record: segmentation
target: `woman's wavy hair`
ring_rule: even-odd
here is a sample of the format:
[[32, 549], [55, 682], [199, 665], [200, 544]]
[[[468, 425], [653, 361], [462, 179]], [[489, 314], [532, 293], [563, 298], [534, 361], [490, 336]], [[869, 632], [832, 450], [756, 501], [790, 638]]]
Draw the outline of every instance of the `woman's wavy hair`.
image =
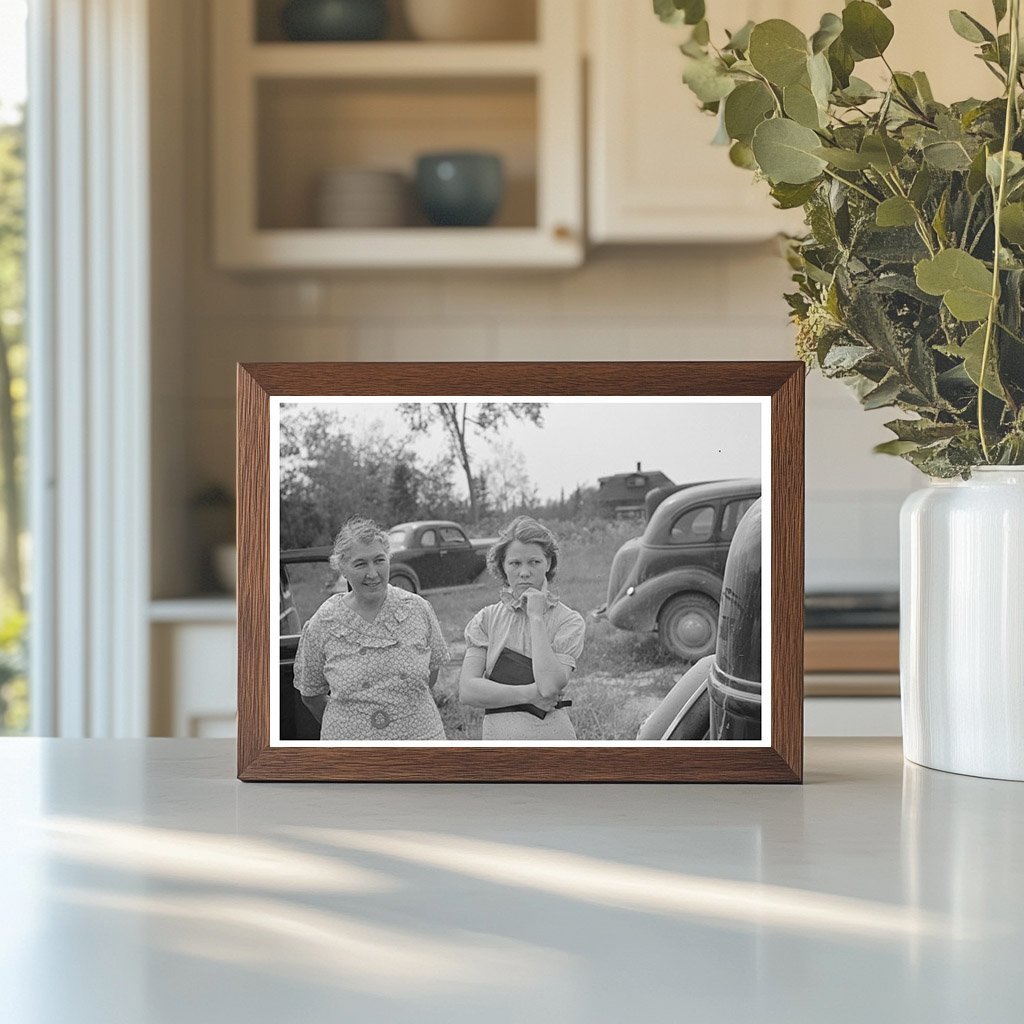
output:
[[554, 579], [557, 569], [559, 546], [553, 533], [536, 520], [528, 516], [519, 516], [506, 526], [495, 543], [487, 552], [487, 566], [491, 574], [500, 582], [507, 585], [508, 581], [503, 565], [508, 548], [515, 540], [523, 543], [539, 545], [550, 563], [545, 577], [549, 583]]
[[329, 562], [332, 569], [342, 575], [342, 567], [355, 543], [369, 544], [380, 542], [383, 546], [385, 553], [389, 552], [390, 545], [387, 532], [374, 521], [368, 518], [355, 516], [351, 518], [342, 526], [335, 539]]

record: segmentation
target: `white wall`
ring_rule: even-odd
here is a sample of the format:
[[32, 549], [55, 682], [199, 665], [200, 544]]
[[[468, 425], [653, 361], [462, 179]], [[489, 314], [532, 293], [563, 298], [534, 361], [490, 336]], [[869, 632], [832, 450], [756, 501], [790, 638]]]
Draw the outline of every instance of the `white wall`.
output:
[[[234, 460], [234, 365], [236, 361], [338, 359], [376, 360], [597, 359], [792, 359], [792, 333], [781, 296], [787, 288], [788, 270], [771, 245], [597, 250], [583, 268], [572, 272], [518, 273], [413, 272], [238, 276], [216, 272], [210, 263], [206, 66], [203, 0], [185, 0], [181, 8], [184, 19], [184, 103], [154, 130], [179, 139], [180, 165], [166, 164], [156, 173], [169, 194], [180, 188], [185, 204], [184, 230], [178, 255], [184, 276], [181, 349], [161, 352], [155, 400], [163, 431], [157, 442], [156, 476], [185, 465], [178, 496], [155, 510], [157, 540], [173, 537], [188, 517], [187, 493], [210, 481], [232, 481]], [[808, 378], [807, 435], [807, 579], [809, 588], [897, 586], [897, 512], [902, 498], [921, 481], [914, 469], [896, 459], [871, 455], [871, 445], [885, 439], [886, 412], [867, 415], [840, 384]], [[187, 584], [188, 573], [171, 540], [154, 567], [156, 594], [168, 594]]]

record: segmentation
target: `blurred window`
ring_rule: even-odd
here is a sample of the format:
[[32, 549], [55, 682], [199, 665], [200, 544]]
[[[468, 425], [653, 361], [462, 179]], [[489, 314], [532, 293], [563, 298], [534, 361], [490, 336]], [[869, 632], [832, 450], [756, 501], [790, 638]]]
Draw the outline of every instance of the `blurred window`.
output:
[[28, 571], [29, 535], [24, 516], [26, 505], [26, 441], [28, 394], [26, 385], [27, 355], [25, 328], [25, 183], [26, 33], [27, 3], [23, 0], [0, 0], [0, 735], [28, 732], [30, 712], [26, 644], [28, 627], [26, 589]]
[[727, 503], [723, 513], [721, 535], [723, 539], [731, 539], [741, 519], [746, 512], [757, 499], [751, 496]]
[[671, 539], [673, 543], [682, 544], [697, 543], [709, 540], [713, 533], [715, 518], [715, 507], [708, 505], [688, 510], [681, 515], [672, 526]]

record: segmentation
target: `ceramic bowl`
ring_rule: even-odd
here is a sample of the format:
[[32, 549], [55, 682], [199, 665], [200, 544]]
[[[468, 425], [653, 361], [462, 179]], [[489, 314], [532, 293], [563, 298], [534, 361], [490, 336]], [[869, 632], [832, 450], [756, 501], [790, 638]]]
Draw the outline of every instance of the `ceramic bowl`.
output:
[[282, 29], [286, 38], [293, 41], [360, 41], [382, 39], [387, 27], [387, 0], [290, 0], [281, 12]]
[[522, 40], [535, 38], [535, 0], [404, 0], [404, 10], [409, 27], [416, 38], [426, 41], [471, 41]]
[[422, 155], [416, 163], [416, 191], [426, 217], [434, 226], [478, 227], [488, 224], [498, 211], [504, 194], [504, 177], [502, 160], [497, 154], [478, 152], [441, 152]]

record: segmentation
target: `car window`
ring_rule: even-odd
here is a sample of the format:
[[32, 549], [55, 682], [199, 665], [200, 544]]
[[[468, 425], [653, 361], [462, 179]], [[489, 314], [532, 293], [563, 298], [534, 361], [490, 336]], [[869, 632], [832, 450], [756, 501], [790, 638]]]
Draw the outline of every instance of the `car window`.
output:
[[463, 533], [460, 529], [452, 527], [442, 527], [440, 531], [442, 543], [450, 545], [452, 544], [467, 545], [468, 541]]
[[710, 539], [713, 532], [715, 517], [715, 508], [709, 505], [690, 509], [677, 518], [672, 527], [670, 536], [671, 542], [679, 544], [698, 543]]
[[437, 546], [437, 538], [436, 531], [432, 529], [424, 531], [421, 536], [420, 545], [422, 547], [433, 547]]
[[740, 521], [745, 513], [756, 500], [756, 497], [746, 497], [725, 504], [722, 520], [721, 535], [723, 539], [731, 539]]
[[[327, 598], [336, 593], [347, 592], [347, 582], [334, 571], [326, 561], [305, 562], [287, 563], [281, 567], [283, 591], [282, 598], [282, 636], [286, 623], [293, 629], [297, 618], [299, 630]], [[296, 616], [286, 615], [284, 602], [289, 599]]]

